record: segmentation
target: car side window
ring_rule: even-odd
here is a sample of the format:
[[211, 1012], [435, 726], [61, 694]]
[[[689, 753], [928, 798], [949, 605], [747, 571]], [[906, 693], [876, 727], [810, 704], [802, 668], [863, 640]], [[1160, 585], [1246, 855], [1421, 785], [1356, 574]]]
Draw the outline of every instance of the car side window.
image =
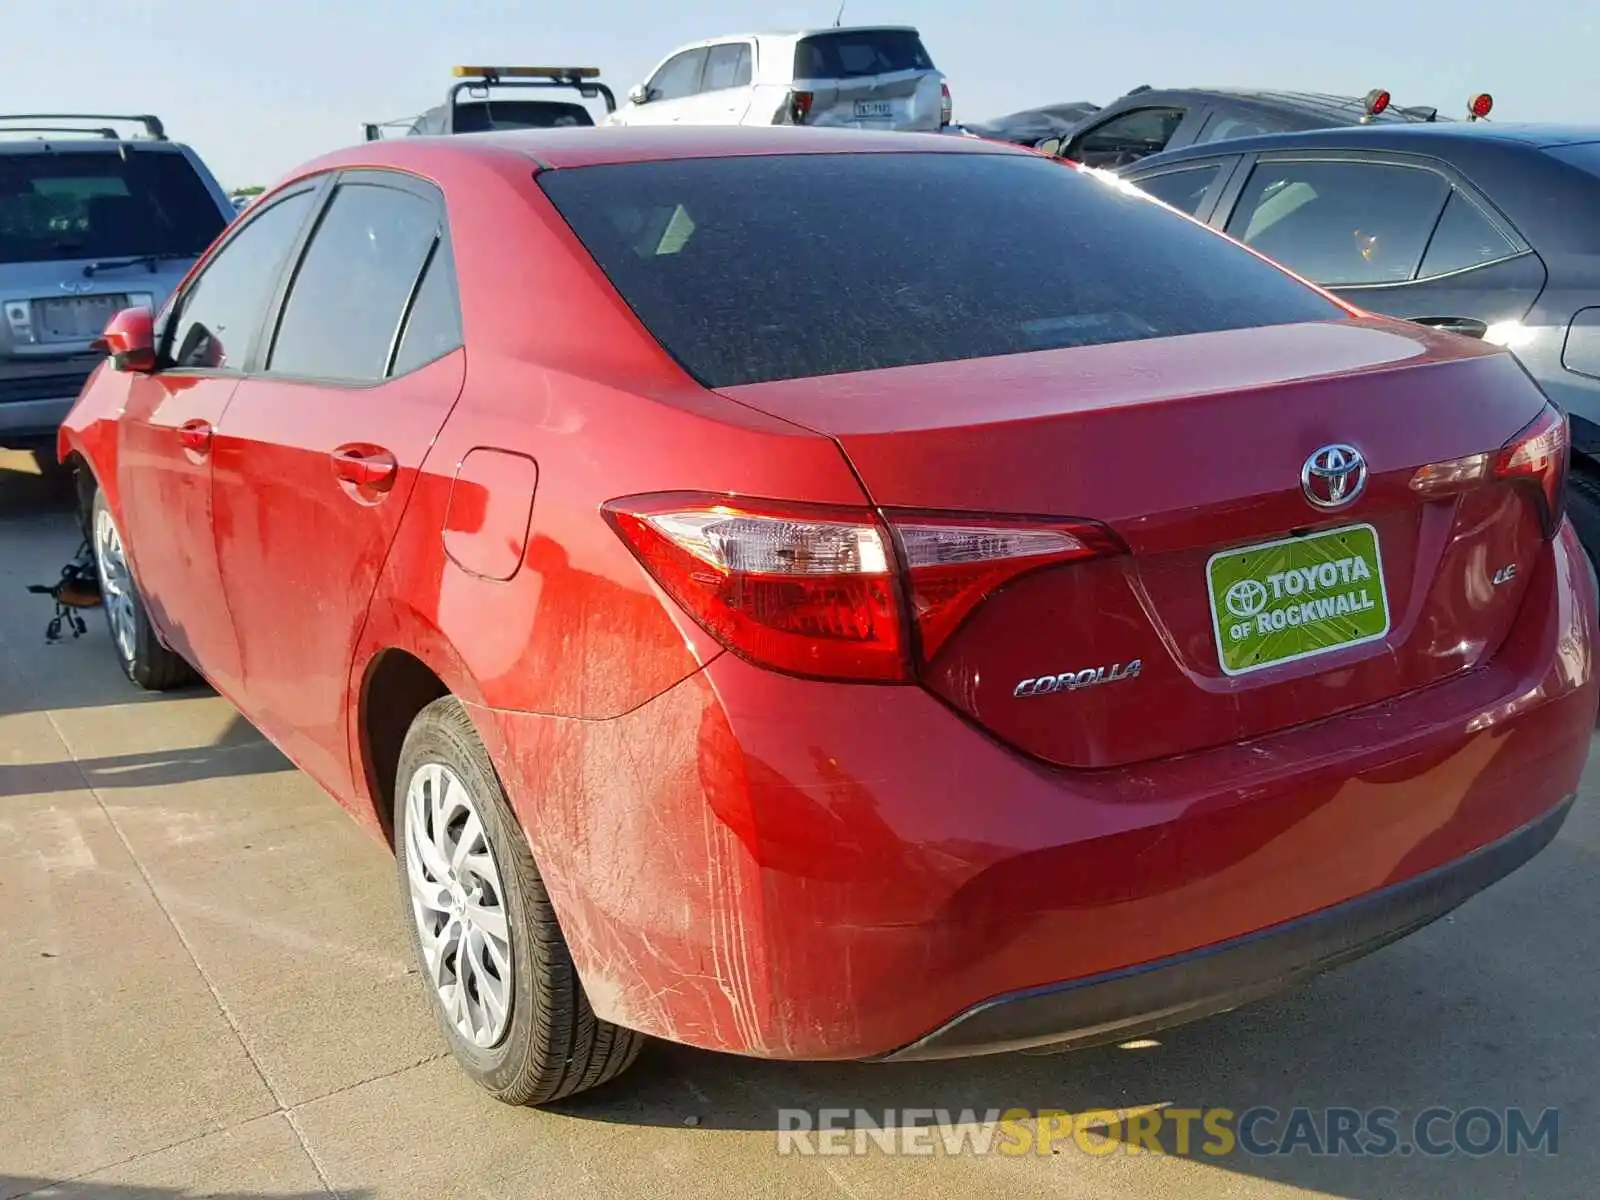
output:
[[1112, 167], [1126, 164], [1163, 150], [1185, 118], [1186, 109], [1174, 107], [1149, 107], [1121, 114], [1080, 135], [1068, 150], [1068, 156], [1090, 166]]
[[702, 70], [707, 57], [707, 49], [701, 48], [682, 53], [671, 58], [658, 70], [648, 86], [648, 92], [652, 101], [659, 101], [681, 99], [694, 95], [699, 89]]
[[407, 304], [427, 256], [439, 234], [442, 216], [435, 204], [411, 191], [375, 183], [341, 182], [311, 239], [291, 285], [267, 363], [269, 373], [348, 382], [373, 382], [384, 377]]
[[1218, 111], [1209, 118], [1192, 144], [1201, 144], [1233, 138], [1240, 138], [1285, 131], [1287, 126], [1252, 116], [1236, 115]]
[[700, 92], [708, 92], [750, 85], [752, 77], [751, 48], [747, 42], [725, 44], [711, 47], [707, 56], [703, 81], [700, 86]]
[[315, 189], [307, 189], [276, 201], [243, 219], [238, 230], [205, 267], [177, 305], [167, 327], [165, 364], [172, 369], [197, 369], [243, 372], [254, 350], [257, 334], [282, 270], [310, 211]]
[[1226, 233], [1317, 283], [1329, 287], [1407, 282], [1416, 276], [1426, 246], [1452, 189], [1447, 179], [1432, 170], [1390, 163], [1338, 161], [1263, 162], [1255, 167], [1226, 226]]
[[458, 348], [462, 343], [462, 332], [453, 261], [447, 240], [441, 238], [427, 266], [406, 321], [390, 376], [407, 374]]
[[1516, 244], [1499, 229], [1477, 205], [1458, 190], [1452, 192], [1422, 261], [1420, 277], [1428, 278], [1468, 269], [1510, 257], [1519, 252]]
[[1141, 190], [1193, 217], [1222, 169], [1222, 163], [1211, 163], [1199, 166], [1164, 172], [1133, 181]]

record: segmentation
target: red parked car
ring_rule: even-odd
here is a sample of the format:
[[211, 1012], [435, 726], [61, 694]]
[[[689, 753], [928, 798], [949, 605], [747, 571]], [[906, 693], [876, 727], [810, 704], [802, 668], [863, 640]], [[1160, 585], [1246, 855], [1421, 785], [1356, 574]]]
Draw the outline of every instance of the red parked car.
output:
[[646, 1036], [782, 1059], [923, 1059], [1118, 1040], [1230, 1007], [1411, 933], [1516, 868], [1548, 844], [1569, 812], [1596, 719], [1596, 580], [1561, 509], [1567, 427], [1509, 353], [1463, 338], [1357, 312], [1165, 206], [1038, 155], [973, 139], [799, 129], [553, 129], [366, 144], [321, 158], [263, 197], [211, 248], [160, 315], [124, 312], [60, 439], [60, 456], [78, 466], [115, 645], [130, 678], [152, 689], [202, 675], [397, 853], [399, 885], [432, 1002], [461, 1065], [502, 1100], [542, 1103], [623, 1071]]

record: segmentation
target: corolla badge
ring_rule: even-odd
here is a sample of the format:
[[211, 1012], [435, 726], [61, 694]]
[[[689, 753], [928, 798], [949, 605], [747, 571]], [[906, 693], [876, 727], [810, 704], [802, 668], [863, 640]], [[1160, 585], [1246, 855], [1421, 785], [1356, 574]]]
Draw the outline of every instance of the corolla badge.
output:
[[59, 285], [62, 291], [78, 294], [89, 292], [95, 286], [92, 281], [82, 280], [64, 280]]
[[1075, 691], [1094, 686], [1120, 682], [1138, 677], [1142, 669], [1142, 659], [1133, 659], [1129, 663], [1089, 668], [1021, 680], [1016, 686], [1013, 695], [1018, 698], [1047, 695], [1060, 691]]
[[1348, 444], [1331, 444], [1319, 448], [1306, 460], [1301, 473], [1302, 489], [1308, 501], [1315, 507], [1329, 509], [1342, 507], [1354, 501], [1363, 491], [1367, 481], [1368, 470], [1366, 461], [1360, 451]]

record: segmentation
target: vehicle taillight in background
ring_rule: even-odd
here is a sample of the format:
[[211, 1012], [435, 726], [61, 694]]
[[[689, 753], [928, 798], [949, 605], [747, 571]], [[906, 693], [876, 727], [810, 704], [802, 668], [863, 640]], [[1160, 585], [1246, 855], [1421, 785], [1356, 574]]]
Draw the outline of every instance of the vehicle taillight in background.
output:
[[1375, 89], [1368, 93], [1363, 102], [1365, 111], [1368, 117], [1375, 117], [1388, 109], [1391, 101], [1390, 93], [1386, 90], [1380, 89]]
[[1111, 531], [1098, 524], [916, 513], [891, 514], [887, 526], [870, 510], [675, 494], [628, 498], [604, 506], [607, 519], [660, 587], [711, 635], [749, 662], [787, 673], [818, 678], [889, 683], [911, 682], [915, 660], [926, 664], [984, 598], [1020, 575], [1045, 567], [1122, 551], [1122, 545]]
[[799, 91], [791, 94], [789, 109], [789, 116], [792, 123], [796, 125], [803, 124], [812, 109], [814, 96], [812, 92]]
[[949, 126], [953, 123], [953, 102], [951, 93], [947, 83], [941, 82], [941, 115], [940, 122], [941, 128]]
[[1564, 515], [1564, 497], [1570, 446], [1570, 434], [1566, 413], [1548, 404], [1541, 414], [1498, 451], [1467, 456], [1421, 467], [1412, 478], [1411, 489], [1428, 496], [1442, 495], [1487, 481], [1500, 480], [1531, 484], [1538, 492], [1542, 528], [1546, 538], [1554, 537]]
[[1468, 109], [1468, 120], [1472, 121], [1486, 118], [1493, 109], [1493, 98], [1491, 94], [1481, 92], [1470, 99]]

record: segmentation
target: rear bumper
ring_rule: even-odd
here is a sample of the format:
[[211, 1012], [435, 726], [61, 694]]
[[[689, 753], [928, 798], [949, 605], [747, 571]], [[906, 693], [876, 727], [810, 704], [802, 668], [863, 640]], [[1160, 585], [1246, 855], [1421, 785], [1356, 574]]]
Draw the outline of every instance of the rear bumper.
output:
[[942, 1059], [1025, 1049], [1065, 1049], [1127, 1040], [1184, 1022], [1227, 1011], [1375, 951], [1435, 921], [1529, 861], [1554, 839], [1570, 812], [1575, 796], [1501, 839], [1449, 864], [1349, 902], [1196, 952], [1089, 979], [1011, 994], [980, 1003], [920, 1040], [881, 1059], [891, 1061]]
[[573, 721], [469, 706], [521, 817], [590, 1000], [599, 1015], [655, 1036], [716, 1050], [792, 1060], [933, 1057], [1120, 1034], [1200, 1016], [1373, 949], [1444, 913], [1548, 842], [1583, 771], [1596, 718], [1596, 581], [1569, 525], [1530, 579], [1524, 613], [1491, 665], [1379, 705], [1237, 744], [1117, 769], [1081, 772], [1047, 767], [1001, 746], [921, 689], [826, 684], [779, 677], [726, 654], [650, 703], [611, 721]]

